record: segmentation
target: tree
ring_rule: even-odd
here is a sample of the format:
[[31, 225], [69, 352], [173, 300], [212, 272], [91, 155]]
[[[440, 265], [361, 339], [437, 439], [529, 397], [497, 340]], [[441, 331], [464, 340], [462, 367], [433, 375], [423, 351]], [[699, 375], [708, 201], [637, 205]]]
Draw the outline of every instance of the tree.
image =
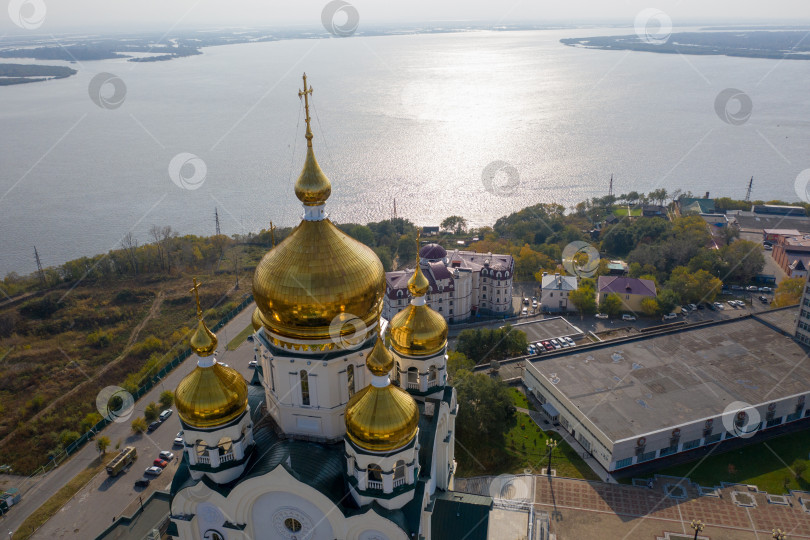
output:
[[621, 298], [616, 293], [611, 293], [604, 296], [599, 304], [599, 311], [613, 317], [617, 316], [621, 310], [622, 306]]
[[147, 427], [146, 419], [142, 417], [136, 417], [131, 423], [131, 428], [134, 433], [142, 433], [146, 431]]
[[788, 278], [781, 281], [774, 292], [774, 298], [772, 302], [772, 307], [783, 307], [797, 304], [800, 302], [805, 282], [804, 278]]
[[456, 234], [461, 234], [467, 230], [467, 220], [460, 216], [453, 215], [446, 218], [440, 224], [441, 228], [445, 230], [452, 231]]
[[524, 354], [528, 344], [526, 334], [522, 331], [513, 329], [509, 324], [497, 329], [468, 329], [461, 332], [458, 337], [456, 350], [464, 355], [476, 364], [486, 361], [506, 359]]
[[160, 393], [159, 401], [162, 407], [166, 408], [170, 407], [173, 403], [174, 399], [174, 393], [170, 390], [165, 390]]
[[681, 298], [675, 291], [666, 288], [661, 290], [657, 297], [657, 301], [659, 306], [659, 313], [663, 315], [673, 312], [675, 306], [681, 304]]
[[653, 316], [659, 313], [660, 309], [659, 303], [656, 298], [646, 297], [642, 299], [641, 304], [642, 311], [649, 316]]
[[461, 370], [472, 371], [475, 365], [475, 362], [462, 353], [457, 351], [448, 351], [447, 370], [448, 374], [451, 379], [455, 377], [456, 373]]
[[460, 439], [471, 441], [479, 441], [483, 438], [490, 445], [501, 436], [507, 427], [507, 421], [513, 413], [513, 406], [506, 384], [498, 378], [479, 373], [463, 372], [463, 377], [458, 378], [455, 384], [459, 409], [456, 425]]
[[111, 443], [110, 439], [105, 436], [100, 436], [96, 441], [96, 448], [99, 454], [105, 454], [107, 449]]
[[159, 408], [155, 402], [150, 402], [146, 407], [144, 411], [144, 417], [147, 422], [151, 422], [156, 420], [160, 412]]
[[721, 257], [728, 268], [728, 277], [733, 281], [744, 283], [751, 281], [754, 277], [762, 271], [765, 261], [760, 244], [745, 240], [738, 240], [721, 249]]
[[579, 312], [581, 316], [588, 314], [592, 314], [596, 312], [596, 302], [594, 289], [580, 286], [577, 290], [572, 291], [569, 295], [569, 299]]
[[380, 246], [373, 248], [373, 250], [382, 263], [384, 271], [388, 272], [392, 270], [393, 262], [390, 249], [386, 246]]
[[681, 301], [690, 303], [707, 302], [712, 302], [723, 286], [721, 281], [704, 270], [699, 270], [693, 273], [686, 267], [680, 266], [673, 269], [669, 280], [666, 284], [666, 287], [675, 293]]

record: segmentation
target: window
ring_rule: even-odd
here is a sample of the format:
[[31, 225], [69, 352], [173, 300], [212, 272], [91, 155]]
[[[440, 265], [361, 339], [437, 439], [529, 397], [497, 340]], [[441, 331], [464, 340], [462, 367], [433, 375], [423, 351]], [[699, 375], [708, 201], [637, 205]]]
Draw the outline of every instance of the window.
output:
[[697, 447], [700, 446], [700, 439], [696, 439], [694, 440], [688, 441], [683, 444], [682, 449], [684, 451], [692, 449]]
[[483, 299], [486, 299], [486, 294], [483, 294]]
[[438, 312], [442, 312], [442, 308], [441, 305], [438, 309]]
[[766, 426], [768, 428], [776, 426], [781, 424], [783, 418], [781, 417], [777, 417], [767, 421]]
[[705, 442], [706, 445], [716, 443], [720, 441], [723, 435], [722, 433], [717, 433], [706, 437]]
[[660, 450], [660, 457], [662, 457], [676, 453], [678, 448], [678, 445], [674, 445]]
[[404, 460], [398, 460], [395, 465], [394, 470], [394, 481], [396, 486], [397, 480], [401, 479], [404, 481], [406, 470], [406, 466]]
[[633, 457], [629, 457], [618, 461], [616, 463], [616, 469], [623, 468], [632, 465], [633, 459]]
[[302, 405], [309, 406], [310, 404], [310, 397], [308, 381], [308, 374], [305, 370], [301, 370], [299, 374], [300, 376], [300, 383], [301, 391]]
[[656, 455], [656, 451], [654, 450], [652, 451], [640, 454], [637, 461], [639, 463], [655, 459]]
[[791, 422], [801, 418], [801, 411], [798, 411], [798, 412], [791, 414], [786, 417], [786, 422]]
[[284, 525], [290, 532], [295, 533], [302, 531], [302, 524], [297, 520], [293, 518], [288, 518], [284, 520]]
[[428, 376], [428, 386], [433, 386], [437, 384], [438, 376], [438, 372], [435, 366], [431, 366], [429, 369]]
[[354, 365], [350, 364], [347, 367], [347, 376], [348, 396], [351, 397], [355, 392], [354, 369]]

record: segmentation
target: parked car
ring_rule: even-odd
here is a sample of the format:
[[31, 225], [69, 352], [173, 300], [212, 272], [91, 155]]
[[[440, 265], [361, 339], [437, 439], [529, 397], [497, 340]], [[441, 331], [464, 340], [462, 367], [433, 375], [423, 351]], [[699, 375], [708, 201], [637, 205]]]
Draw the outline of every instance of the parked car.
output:
[[562, 337], [557, 337], [559, 338], [556, 338], [558, 342], [563, 348], [567, 348], [570, 346], [566, 339]]
[[700, 308], [697, 305], [693, 304], [688, 304], [689, 309], [692, 311], [693, 311]]
[[697, 306], [696, 306], [698, 310], [703, 310], [704, 308], [704, 304], [700, 303], [701, 304], [697, 304]]
[[690, 310], [690, 308], [686, 305], [682, 305], [681, 307], [681, 311], [685, 316]]
[[768, 293], [772, 292], [772, 288], [767, 286], [765, 286], [758, 289], [762, 292], [768, 292]]
[[738, 307], [743, 308], [747, 307], [746, 306], [745, 302], [740, 300], [735, 300], [736, 303]]
[[528, 313], [528, 311], [526, 307], [522, 308], [522, 312], [521, 310], [522, 315], [527, 315]]
[[174, 456], [173, 452], [169, 451], [162, 451], [158, 454], [160, 458], [167, 461], [171, 461], [174, 457]]
[[159, 416], [159, 420], [162, 422], [169, 418], [173, 412], [173, 410], [171, 409], [167, 409], [163, 411], [162, 411]]
[[250, 335], [245, 339], [249, 342], [253, 342], [254, 340], [254, 339], [253, 335]]
[[159, 428], [161, 424], [161, 422], [157, 421], [153, 421], [155, 422], [150, 423], [148, 427], [147, 432], [152, 432]]
[[597, 313], [595, 316], [596, 318], [601, 319], [608, 319], [609, 317], [607, 314], [603, 313]]
[[550, 341], [550, 342], [554, 349], [558, 350], [562, 348], [562, 345], [558, 342], [556, 338], [552, 338]]
[[731, 288], [731, 290], [744, 290], [744, 288], [742, 286], [738, 285], [733, 285], [729, 288]]
[[548, 351], [552, 351], [555, 349], [553, 345], [547, 340], [543, 341], [542, 340], [541, 345]]
[[623, 314], [622, 316], [622, 320], [625, 321], [636, 321], [637, 319], [637, 317], [633, 315], [629, 314]]
[[538, 305], [537, 301], [532, 301], [532, 307], [537, 309]]
[[251, 360], [248, 365], [249, 368], [256, 368], [257, 364], [258, 364], [257, 360], [253, 359], [255, 360]]
[[770, 245], [766, 244], [765, 246], [764, 244], [764, 250], [768, 251], [772, 251], [773, 249], [772, 245]]
[[161, 468], [162, 469], [168, 466], [168, 461], [158, 458], [157, 458], [153, 461], [153, 465]]
[[723, 304], [719, 302], [714, 302], [713, 305], [714, 306], [716, 310], [724, 310], [725, 308]]
[[528, 297], [524, 297], [523, 300], [523, 304], [525, 305], [529, 305], [530, 303], [530, 299]]
[[150, 478], [141, 478], [137, 480], [136, 480], [134, 485], [136, 486], [134, 487], [140, 487], [144, 488], [149, 486], [150, 482]]
[[746, 287], [746, 291], [752, 292], [756, 292], [758, 289], [758, 287], [754, 285], [751, 285]]
[[534, 346], [530, 345], [527, 348], [527, 354], [535, 354]]
[[173, 442], [173, 444], [177, 446], [181, 446], [184, 445], [183, 431], [182, 430], [177, 433], [177, 434]]
[[574, 347], [576, 344], [573, 339], [569, 337], [566, 337], [564, 338], [569, 345], [569, 346]]
[[663, 319], [666, 320], [671, 320], [677, 318], [677, 315], [674, 313], [670, 313], [663, 315]]
[[145, 474], [147, 475], [154, 476], [159, 476], [163, 471], [162, 467], [156, 466], [151, 466], [145, 470]]
[[768, 299], [765, 296], [761, 295], [759, 296], [759, 300], [763, 303], [767, 304], [768, 303]]
[[738, 308], [736, 301], [737, 300], [730, 300], [726, 302], [732, 307], [736, 309]]

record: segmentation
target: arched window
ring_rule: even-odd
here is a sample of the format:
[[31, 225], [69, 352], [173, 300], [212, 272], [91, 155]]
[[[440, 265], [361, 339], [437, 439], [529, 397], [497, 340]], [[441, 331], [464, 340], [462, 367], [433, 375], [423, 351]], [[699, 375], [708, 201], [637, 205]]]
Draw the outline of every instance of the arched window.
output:
[[231, 438], [226, 436], [221, 438], [218, 443], [218, 448], [220, 456], [233, 453], [233, 443]]
[[428, 382], [429, 386], [433, 386], [437, 384], [438, 378], [438, 372], [436, 366], [432, 366], [429, 368], [428, 377]]
[[204, 440], [198, 439], [195, 444], [195, 451], [197, 456], [205, 456], [207, 451], [207, 446]]
[[354, 368], [354, 365], [350, 364], [347, 367], [347, 378], [348, 394], [350, 398], [355, 392]]
[[396, 383], [400, 383], [400, 365], [398, 361], [395, 362], [394, 379]]
[[382, 470], [380, 466], [376, 464], [370, 464], [367, 471], [368, 489], [382, 489]]
[[302, 405], [309, 406], [310, 404], [310, 397], [308, 379], [308, 374], [306, 370], [301, 370], [299, 374], [300, 376], [300, 383], [301, 391]]
[[405, 483], [405, 479], [406, 467], [404, 460], [398, 460], [395, 465], [394, 470], [394, 478], [393, 476], [394, 484], [394, 488], [401, 484]]
[[419, 377], [417, 367], [410, 367], [407, 372], [407, 376], [408, 388], [418, 388]]

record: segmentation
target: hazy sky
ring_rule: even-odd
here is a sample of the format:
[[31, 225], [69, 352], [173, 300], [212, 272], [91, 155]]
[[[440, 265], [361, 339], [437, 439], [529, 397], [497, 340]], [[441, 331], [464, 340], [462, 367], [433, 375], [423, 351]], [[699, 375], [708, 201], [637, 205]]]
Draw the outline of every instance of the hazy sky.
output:
[[[660, 1], [636, 0], [569, 0], [553, 2], [546, 0], [350, 0], [360, 16], [360, 25], [378, 23], [464, 21], [483, 23], [597, 22], [607, 20], [632, 26], [635, 15], [645, 8], [657, 8], [669, 15], [675, 26], [697, 22], [743, 22], [747, 21], [805, 23], [810, 22], [810, 2], [806, 0], [775, 0], [767, 2], [748, 0], [668, 0]], [[173, 28], [228, 25], [243, 26], [279, 26], [298, 25], [319, 27], [326, 0], [3, 0], [12, 9], [34, 10], [36, 2], [45, 6], [46, 11], [41, 27], [30, 32], [47, 33], [86, 29], [133, 30], [166, 30]], [[7, 9], [0, 12], [0, 35], [21, 33], [21, 29], [12, 24]]]

